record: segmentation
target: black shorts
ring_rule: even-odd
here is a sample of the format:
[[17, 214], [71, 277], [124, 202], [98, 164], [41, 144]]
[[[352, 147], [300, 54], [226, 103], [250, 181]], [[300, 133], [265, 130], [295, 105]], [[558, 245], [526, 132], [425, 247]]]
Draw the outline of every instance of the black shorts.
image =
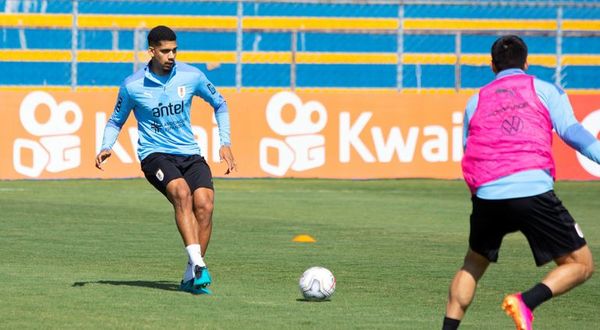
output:
[[187, 156], [158, 153], [152, 153], [141, 161], [141, 168], [147, 180], [166, 197], [166, 187], [169, 182], [175, 179], [184, 177], [189, 186], [192, 193], [199, 187], [213, 189], [212, 175], [209, 167], [204, 158], [199, 155], [193, 155]]
[[537, 267], [559, 257], [566, 255], [580, 248], [586, 244], [583, 234], [574, 220], [553, 191], [545, 193], [531, 197], [497, 200], [486, 200], [473, 196], [472, 201], [473, 210], [470, 219], [470, 226], [469, 245], [472, 250], [482, 255], [492, 262], [496, 262], [503, 237], [507, 234], [512, 232], [521, 231], [527, 239], [534, 257]]

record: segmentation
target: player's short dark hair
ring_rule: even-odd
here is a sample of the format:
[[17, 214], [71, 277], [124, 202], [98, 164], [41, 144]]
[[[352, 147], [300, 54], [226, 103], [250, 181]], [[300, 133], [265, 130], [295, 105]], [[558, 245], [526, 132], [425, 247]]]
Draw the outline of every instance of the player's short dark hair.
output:
[[147, 36], [148, 44], [149, 46], [154, 47], [159, 46], [162, 41], [176, 41], [176, 35], [174, 31], [166, 26], [160, 25], [151, 29]]
[[499, 38], [495, 41], [491, 48], [492, 62], [498, 72], [507, 69], [513, 68], [524, 69], [528, 53], [528, 48], [524, 41], [519, 37], [515, 35], [507, 35]]

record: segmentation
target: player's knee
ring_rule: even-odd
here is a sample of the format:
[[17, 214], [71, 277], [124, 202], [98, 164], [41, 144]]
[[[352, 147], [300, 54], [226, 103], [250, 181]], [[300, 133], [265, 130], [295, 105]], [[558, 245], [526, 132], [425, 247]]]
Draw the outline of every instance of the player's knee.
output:
[[214, 207], [214, 205], [212, 201], [207, 201], [209, 202], [204, 203], [203, 208], [204, 212], [208, 214], [212, 214]]
[[584, 279], [584, 280], [588, 280], [593, 274], [595, 270], [594, 271], [594, 266], [593, 261], [590, 260], [590, 262], [585, 264]]
[[190, 193], [190, 191], [188, 187], [184, 185], [179, 185], [181, 186], [174, 187], [170, 192], [170, 198], [176, 206], [177, 205], [191, 205], [192, 201], [192, 197]]
[[582, 276], [584, 279], [584, 281], [587, 280], [593, 275], [594, 271], [594, 264], [592, 256], [590, 251], [588, 249], [587, 253], [584, 254], [584, 258], [581, 258], [580, 262], [583, 266], [583, 272]]
[[579, 266], [578, 271], [579, 269], [578, 275], [580, 284], [588, 280], [592, 276], [594, 272], [594, 268], [593, 261], [590, 259], [584, 258], [586, 259], [581, 259], [574, 262], [574, 264], [578, 265]]
[[194, 211], [196, 215], [197, 219], [210, 221], [211, 216], [214, 208], [214, 205], [212, 201], [208, 200], [203, 200], [202, 202], [196, 203], [195, 203], [194, 207]]

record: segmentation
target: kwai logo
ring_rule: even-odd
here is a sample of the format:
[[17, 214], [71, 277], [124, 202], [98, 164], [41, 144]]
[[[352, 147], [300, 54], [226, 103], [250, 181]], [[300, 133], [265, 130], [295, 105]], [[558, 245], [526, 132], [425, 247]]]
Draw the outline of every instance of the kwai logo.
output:
[[[300, 98], [293, 92], [286, 91], [275, 94], [269, 101], [266, 108], [266, 118], [271, 130], [283, 137], [283, 140], [272, 138], [261, 138], [260, 145], [259, 160], [261, 169], [267, 173], [277, 176], [284, 176], [290, 168], [294, 171], [304, 171], [322, 166], [325, 162], [325, 137], [318, 133], [325, 127], [327, 120], [327, 113], [325, 107], [317, 101], [302, 102]], [[282, 118], [283, 108], [288, 105], [292, 106], [296, 112], [293, 122], [287, 123]], [[269, 163], [268, 157], [269, 149], [274, 149], [277, 153], [277, 162], [273, 164]], [[313, 113], [318, 113], [318, 120], [313, 123]]]
[[[586, 116], [581, 123], [584, 128], [590, 132], [593, 136], [597, 137], [600, 133], [600, 109], [597, 109]], [[579, 162], [584, 169], [593, 176], [600, 177], [600, 165], [591, 160], [577, 152], [576, 154]]]
[[[81, 110], [75, 102], [65, 101], [59, 104], [50, 94], [40, 91], [36, 91], [27, 95], [23, 100], [20, 106], [20, 122], [28, 133], [39, 138], [38, 140], [18, 138], [14, 141], [13, 150], [13, 167], [19, 173], [31, 177], [38, 177], [44, 170], [55, 173], [78, 167], [81, 161], [80, 137], [72, 134], [79, 130], [83, 119]], [[50, 111], [49, 121], [43, 123], [38, 122], [35, 115], [36, 111], [41, 104], [48, 107]], [[24, 150], [29, 150], [32, 157], [31, 165], [25, 165], [22, 158]], [[68, 120], [69, 112], [73, 115]]]

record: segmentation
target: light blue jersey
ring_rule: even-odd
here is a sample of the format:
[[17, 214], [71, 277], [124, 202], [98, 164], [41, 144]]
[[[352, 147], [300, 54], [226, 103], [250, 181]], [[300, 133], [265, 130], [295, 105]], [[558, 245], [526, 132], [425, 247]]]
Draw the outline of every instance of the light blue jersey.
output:
[[[590, 159], [600, 164], [600, 142], [580, 124], [574, 116], [572, 107], [565, 92], [559, 87], [538, 79], [534, 79], [534, 86], [537, 96], [549, 111], [553, 127], [560, 138], [573, 148]], [[552, 190], [554, 182], [550, 174], [543, 170], [528, 170], [513, 174], [485, 184], [479, 187], [476, 194], [480, 199], [504, 199], [534, 196]], [[477, 108], [479, 95], [475, 94], [469, 101], [465, 110], [464, 123], [464, 137], [463, 142], [465, 147], [468, 137], [469, 123]], [[524, 74], [524, 70], [516, 69], [508, 69], [498, 73], [496, 79], [509, 75], [518, 74]]]
[[193, 135], [190, 119], [190, 110], [193, 96], [199, 96], [213, 107], [219, 131], [220, 145], [230, 145], [230, 124], [227, 104], [222, 96], [200, 70], [185, 63], [177, 62], [168, 76], [156, 76], [150, 69], [149, 65], [126, 78], [120, 87], [117, 101], [114, 111], [105, 128], [101, 150], [111, 149], [115, 142], [122, 127], [133, 110], [138, 126], [139, 136], [137, 153], [140, 160], [155, 152], [180, 155], [191, 155], [200, 154], [200, 149]]

